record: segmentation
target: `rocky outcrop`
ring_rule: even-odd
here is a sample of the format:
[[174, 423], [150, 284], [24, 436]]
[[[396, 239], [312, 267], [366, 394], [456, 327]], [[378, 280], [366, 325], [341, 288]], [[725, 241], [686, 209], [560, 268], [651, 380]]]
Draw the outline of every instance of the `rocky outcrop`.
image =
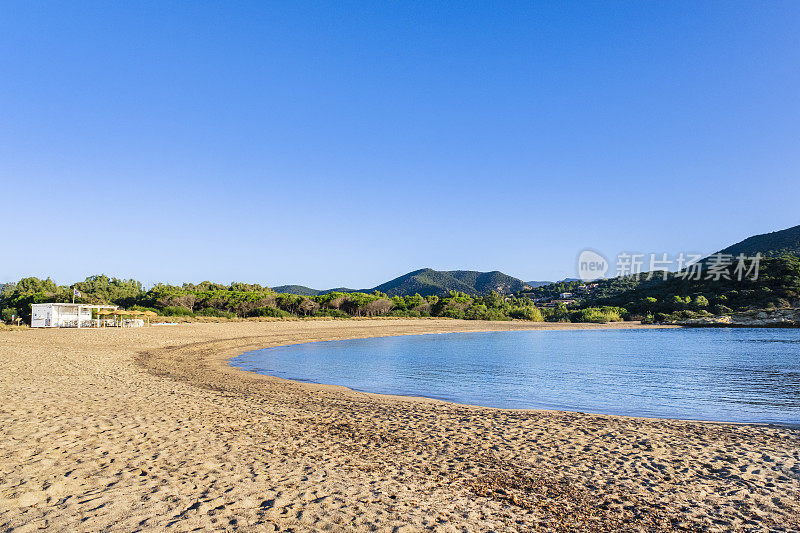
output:
[[800, 308], [784, 308], [786, 309], [762, 310], [748, 311], [734, 314], [732, 324], [740, 326], [753, 327], [800, 327]]
[[688, 319], [672, 322], [675, 324], [685, 326], [732, 326], [732, 317], [725, 315], [718, 316], [704, 317], [692, 319]]
[[736, 313], [731, 316], [725, 315], [683, 320], [675, 323], [685, 326], [709, 327], [800, 327], [800, 308], [783, 308], [785, 309], [763, 310], [755, 310]]

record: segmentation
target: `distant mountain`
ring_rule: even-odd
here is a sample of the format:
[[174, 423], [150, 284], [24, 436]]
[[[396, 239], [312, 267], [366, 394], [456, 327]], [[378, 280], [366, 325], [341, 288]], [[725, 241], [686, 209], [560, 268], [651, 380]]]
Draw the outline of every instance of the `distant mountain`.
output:
[[[332, 292], [339, 292], [343, 293], [356, 292], [366, 292], [363, 290], [354, 289], [343, 287], [338, 287], [336, 288], [320, 291], [320, 294], [326, 294]], [[371, 292], [371, 289], [368, 291]]]
[[533, 288], [535, 288], [552, 284], [556, 282], [550, 281], [527, 281], [529, 282], [525, 282], [525, 283]]
[[[466, 271], [438, 271], [428, 268], [414, 271], [372, 288], [358, 290], [367, 293], [377, 290], [391, 296], [406, 296], [418, 293], [423, 296], [434, 295], [445, 295], [453, 290], [475, 295], [484, 295], [494, 291], [504, 294], [510, 294], [526, 288], [526, 284], [520, 280], [497, 271], [488, 272]], [[272, 287], [275, 292], [311, 296], [325, 294], [332, 292], [357, 292], [353, 289], [343, 288], [319, 290], [299, 285], [284, 285]]]
[[[342, 287], [324, 290], [319, 290], [300, 285], [283, 285], [279, 286], [271, 287], [272, 290], [278, 293], [282, 293], [309, 296], [323, 295], [332, 292], [356, 292], [356, 290]], [[371, 292], [371, 288], [368, 292]]]
[[564, 283], [568, 283], [578, 281], [582, 281], [577, 278], [565, 278], [558, 281], [532, 281], [524, 282], [532, 288], [535, 288]]
[[789, 228], [769, 233], [752, 236], [738, 243], [732, 245], [720, 251], [719, 253], [728, 254], [736, 256], [740, 254], [747, 256], [752, 256], [759, 252], [764, 256], [774, 256], [784, 254], [789, 254], [800, 256], [800, 225]]
[[280, 286], [271, 287], [272, 290], [278, 293], [282, 293], [299, 295], [308, 296], [315, 296], [321, 294], [322, 291], [299, 285], [282, 285]]
[[510, 294], [524, 288], [525, 283], [520, 280], [497, 271], [488, 272], [466, 271], [439, 271], [426, 268], [408, 273], [378, 286], [373, 289], [385, 293], [390, 296], [399, 295], [412, 295], [418, 293], [423, 296], [434, 295], [443, 295], [453, 290], [475, 295], [482, 295], [487, 294], [494, 290], [502, 294]]

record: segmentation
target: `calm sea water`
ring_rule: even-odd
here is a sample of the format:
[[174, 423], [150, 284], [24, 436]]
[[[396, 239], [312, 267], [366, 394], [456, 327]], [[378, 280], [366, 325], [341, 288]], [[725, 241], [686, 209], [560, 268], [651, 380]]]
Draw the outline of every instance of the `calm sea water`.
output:
[[800, 423], [800, 329], [666, 329], [646, 330], [520, 331], [409, 336], [310, 343], [247, 352], [232, 361], [232, 365], [265, 374], [302, 381], [340, 385], [367, 392], [422, 396], [469, 404], [507, 408], [540, 408], [612, 414], [721, 421]]

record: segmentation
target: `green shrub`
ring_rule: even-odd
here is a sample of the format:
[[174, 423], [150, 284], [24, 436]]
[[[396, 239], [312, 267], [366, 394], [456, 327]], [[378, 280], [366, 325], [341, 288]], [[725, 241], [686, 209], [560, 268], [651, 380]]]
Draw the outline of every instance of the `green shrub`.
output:
[[464, 311], [459, 309], [451, 308], [443, 310], [439, 316], [446, 318], [460, 319], [464, 319]]
[[609, 307], [604, 307], [600, 308], [588, 308], [579, 310], [572, 312], [570, 317], [573, 322], [578, 322], [601, 323], [622, 321], [621, 313], [619, 308]]
[[550, 322], [571, 322], [571, 317], [569, 311], [564, 304], [560, 304], [553, 308], [548, 308], [545, 312], [545, 321]]
[[[714, 316], [707, 311], [703, 310], [698, 311], [684, 310], [674, 312], [668, 315], [664, 315], [665, 318], [662, 320], [658, 320], [659, 322], [666, 321], [680, 321]], [[661, 312], [657, 316], [661, 315]]]
[[728, 307], [724, 305], [718, 304], [713, 307], [713, 313], [717, 315], [727, 315], [732, 313], [734, 311], [729, 307]]
[[709, 301], [705, 296], [699, 295], [694, 300], [694, 304], [699, 308], [703, 308], [708, 306], [709, 305]]
[[517, 307], [519, 308], [514, 308], [509, 311], [509, 316], [513, 318], [532, 321], [535, 322], [544, 322], [544, 317], [540, 309], [535, 307]]
[[252, 317], [273, 317], [277, 318], [288, 317], [293, 316], [289, 312], [279, 309], [272, 307], [261, 307], [253, 310], [247, 313], [247, 316]]
[[177, 316], [194, 317], [195, 315], [192, 311], [184, 307], [176, 306], [165, 306], [159, 313], [160, 315], [165, 316]]
[[8, 323], [12, 322], [12, 317], [19, 317], [19, 313], [16, 308], [9, 307], [2, 309], [0, 316], [4, 322], [8, 322]]
[[485, 320], [488, 313], [488, 309], [486, 305], [480, 304], [473, 304], [465, 310], [464, 315], [464, 319], [477, 320]]
[[470, 320], [507, 320], [511, 319], [500, 309], [496, 308], [490, 308], [483, 304], [473, 304], [464, 311], [463, 318]]
[[677, 311], [670, 314], [669, 317], [670, 320], [678, 320], [693, 319], [698, 317], [698, 313], [694, 311], [688, 310], [683, 310], [681, 311]]
[[[673, 295], [672, 303], [675, 307], [680, 308], [684, 306], [686, 302], [683, 297], [676, 295], [674, 297]], [[690, 302], [691, 301], [691, 297], [686, 297], [688, 298]]]

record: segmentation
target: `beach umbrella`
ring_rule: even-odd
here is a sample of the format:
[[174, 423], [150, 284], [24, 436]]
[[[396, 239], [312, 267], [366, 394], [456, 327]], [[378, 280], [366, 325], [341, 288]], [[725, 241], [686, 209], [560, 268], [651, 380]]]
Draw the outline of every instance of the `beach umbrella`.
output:
[[111, 312], [111, 314], [115, 315], [115, 326], [119, 325], [119, 324], [116, 319], [116, 317], [120, 317], [124, 316], [128, 314], [128, 312], [122, 309], [116, 309]]
[[150, 322], [150, 318], [158, 315], [154, 312], [149, 310], [147, 310], [143, 312], [143, 314], [146, 318], [147, 316], [147, 323], [149, 326]]
[[[98, 309], [97, 312], [98, 317], [104, 317], [113, 316], [115, 311], [116, 310], [110, 309]], [[101, 324], [105, 327], [105, 321]]]
[[[104, 317], [109, 315], [113, 313], [112, 310], [108, 309], [98, 309], [97, 312], [98, 320], [100, 317]], [[102, 325], [105, 326], [104, 322]]]
[[129, 310], [128, 312], [128, 316], [136, 317], [144, 314], [142, 313], [144, 312], [137, 310]]

